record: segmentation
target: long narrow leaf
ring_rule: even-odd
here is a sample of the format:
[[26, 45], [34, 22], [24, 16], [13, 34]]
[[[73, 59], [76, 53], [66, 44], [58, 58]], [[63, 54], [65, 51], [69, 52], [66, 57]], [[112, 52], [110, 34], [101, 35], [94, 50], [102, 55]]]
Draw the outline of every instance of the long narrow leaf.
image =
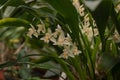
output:
[[15, 27], [18, 26], [16, 27], [20, 26], [24, 26], [28, 27], [30, 23], [27, 21], [23, 19], [15, 18], [3, 18], [5, 19], [1, 19], [0, 22], [0, 28], [6, 26], [4, 27], [8, 26], [6, 27], [10, 26]]
[[101, 38], [102, 42], [104, 39], [104, 34], [107, 23], [108, 19], [110, 15], [112, 5], [112, 1], [110, 0], [102, 0], [102, 2], [100, 4], [93, 13], [93, 16], [97, 24], [98, 28]]

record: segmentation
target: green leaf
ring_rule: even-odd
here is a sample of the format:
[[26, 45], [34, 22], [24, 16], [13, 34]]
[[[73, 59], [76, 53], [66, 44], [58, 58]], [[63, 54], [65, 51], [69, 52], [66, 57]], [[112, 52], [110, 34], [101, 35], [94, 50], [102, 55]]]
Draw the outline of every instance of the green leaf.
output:
[[118, 63], [119, 63], [119, 58], [116, 58], [111, 55], [107, 53], [106, 55], [106, 53], [102, 55], [101, 58], [99, 67], [104, 71], [107, 73], [108, 72]]
[[16, 64], [17, 63], [13, 61], [10, 61], [6, 62], [2, 64], [0, 64], [0, 69], [7, 67], [12, 66]]
[[22, 59], [27, 58], [31, 56], [47, 56], [43, 54], [30, 54], [32, 55], [28, 55], [18, 58], [18, 59], [13, 61], [12, 59], [12, 61], [8, 61], [4, 63], [0, 64], [0, 69], [7, 67], [13, 66], [14, 65], [19, 62], [20, 63], [24, 64], [23, 63], [25, 64], [27, 62], [21, 62]]
[[52, 12], [54, 11], [52, 10], [47, 7], [42, 7], [35, 9], [37, 8], [32, 8], [28, 6], [23, 5], [18, 8], [24, 9], [24, 11], [29, 13], [33, 15], [34, 16], [39, 19], [41, 17], [52, 17], [54, 15], [52, 14], [56, 14]]
[[38, 58], [40, 59], [34, 60], [31, 62], [38, 63], [42, 63], [47, 62], [51, 60], [51, 58], [46, 56], [41, 56], [43, 57]]
[[[22, 0], [8, 0], [5, 2], [4, 3], [2, 6], [2, 8], [8, 6], [15, 6], [16, 7], [20, 5], [25, 5], [25, 2]], [[0, 7], [0, 9], [1, 9], [1, 8]]]
[[50, 69], [62, 70], [61, 69], [58, 64], [50, 62], [44, 62], [46, 63], [34, 64], [33, 62], [32, 68], [36, 68], [37, 67], [38, 68], [51, 70]]
[[112, 19], [116, 27], [119, 34], [120, 34], [120, 12], [117, 14], [114, 8], [114, 5], [112, 5], [112, 9], [111, 14]]
[[0, 0], [0, 6], [1, 6], [7, 1], [9, 0]]
[[[42, 80], [38, 77], [33, 77], [28, 80]], [[51, 80], [49, 79], [41, 79], [44, 80]]]
[[119, 63], [116, 64], [112, 69], [112, 73], [114, 77], [114, 80], [120, 80], [120, 60]]
[[21, 64], [23, 65], [19, 67], [21, 67], [18, 72], [21, 78], [26, 80], [27, 79], [31, 77], [30, 70], [31, 69], [27, 67], [27, 64]]
[[97, 24], [98, 28], [101, 38], [102, 42], [104, 39], [104, 34], [106, 27], [108, 19], [110, 15], [112, 4], [112, 0], [102, 0], [102, 2], [100, 4], [92, 14]]
[[0, 28], [5, 26], [6, 27], [10, 27], [8, 26], [15, 27], [22, 26], [29, 27], [30, 25], [28, 24], [31, 24], [27, 21], [23, 19], [15, 18], [3, 18], [5, 19], [1, 19], [0, 22]]

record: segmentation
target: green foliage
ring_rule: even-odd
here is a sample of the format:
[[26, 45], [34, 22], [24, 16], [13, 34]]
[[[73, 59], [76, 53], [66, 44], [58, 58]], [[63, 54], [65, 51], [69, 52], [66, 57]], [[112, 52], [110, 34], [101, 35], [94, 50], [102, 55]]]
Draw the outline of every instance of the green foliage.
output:
[[[85, 4], [83, 0], [78, 0], [77, 5], [75, 5], [74, 0], [18, 0], [1, 0], [0, 3], [0, 43], [3, 43], [5, 47], [7, 49], [3, 49], [4, 47], [1, 47], [1, 52], [6, 55], [3, 57], [10, 57], [10, 59], [3, 59], [6, 60], [0, 63], [0, 69], [14, 67], [19, 66], [18, 70], [14, 69], [16, 71], [15, 75], [20, 76], [20, 79], [33, 80], [45, 80], [39, 78], [48, 78], [52, 79], [54, 76], [48, 77], [44, 77], [45, 74], [41, 74], [40, 76], [33, 76], [32, 71], [36, 68], [41, 70], [45, 70], [45, 73], [50, 70], [56, 77], [61, 76], [60, 72], [64, 72], [67, 76], [66, 80], [119, 80], [120, 68], [120, 52], [119, 48], [120, 36], [119, 38], [120, 30], [120, 9], [117, 9], [117, 6], [120, 5], [118, 0], [117, 1], [109, 0], [101, 0], [100, 4], [97, 7], [94, 11], [90, 11], [89, 8]], [[60, 27], [58, 31], [59, 31], [58, 36], [51, 40], [51, 34], [53, 38], [53, 36], [57, 30], [56, 26]], [[62, 42], [62, 39], [68, 40], [68, 34], [70, 37], [70, 46], [66, 41]], [[41, 25], [45, 27], [45, 31], [40, 30]], [[48, 39], [49, 37], [50, 34], [50, 39], [46, 44], [44, 39]], [[64, 45], [57, 45], [57, 41], [62, 43]], [[72, 55], [72, 51], [80, 53]], [[82, 12], [84, 12], [84, 16], [81, 16]], [[62, 38], [60, 35], [60, 30], [62, 33]], [[95, 34], [97, 29], [98, 31], [97, 35]], [[73, 48], [76, 44], [75, 50]], [[66, 49], [69, 47], [70, 51]], [[70, 53], [67, 55], [67, 51]], [[51, 32], [48, 31], [50, 28]], [[96, 27], [95, 23], [97, 24]], [[1, 60], [1, 53], [0, 58]]]
[[0, 27], [8, 27], [8, 26], [12, 27], [16, 27], [17, 25], [17, 27], [22, 26], [29, 27], [29, 24], [31, 24], [27, 21], [22, 19], [14, 18], [7, 18], [0, 20]]

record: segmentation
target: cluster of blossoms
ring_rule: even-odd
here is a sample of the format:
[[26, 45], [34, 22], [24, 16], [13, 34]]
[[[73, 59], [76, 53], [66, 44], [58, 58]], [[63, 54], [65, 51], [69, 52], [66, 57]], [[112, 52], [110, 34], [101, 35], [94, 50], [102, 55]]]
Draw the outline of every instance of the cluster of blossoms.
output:
[[85, 14], [84, 10], [85, 10], [83, 3], [82, 6], [79, 1], [80, 0], [73, 0], [73, 4], [79, 13], [82, 18]]
[[85, 9], [84, 4], [80, 4], [79, 0], [73, 0], [73, 4], [77, 10], [80, 15], [80, 17], [83, 17], [83, 22], [81, 24], [82, 28], [81, 29], [83, 34], [85, 34], [88, 38], [89, 41], [92, 41], [93, 37], [98, 35], [98, 31], [96, 27], [95, 29], [96, 25], [96, 24], [94, 20], [90, 18], [90, 14], [85, 11]]
[[84, 17], [83, 24], [82, 23], [83, 28], [82, 29], [82, 33], [83, 33], [87, 36], [89, 41], [92, 41], [93, 37], [98, 35], [98, 29], [96, 27], [95, 29], [96, 25], [94, 20], [92, 20], [92, 24], [94, 27], [95, 28], [91, 27], [90, 23], [90, 19], [88, 14], [87, 13]]
[[31, 24], [31, 28], [29, 28], [29, 30], [27, 34], [27, 37], [28, 35], [31, 39], [33, 35], [34, 36], [38, 38], [39, 35], [44, 34], [44, 36], [39, 39], [42, 40], [46, 43], [49, 43], [50, 41], [54, 44], [52, 45], [62, 46], [63, 48], [63, 53], [58, 57], [67, 59], [69, 57], [75, 57], [73, 56], [78, 55], [82, 52], [79, 50], [78, 49], [78, 48], [76, 44], [77, 43], [73, 43], [71, 38], [69, 34], [66, 34], [66, 36], [63, 30], [62, 30], [60, 25], [59, 24], [53, 33], [52, 30], [49, 28], [46, 29], [44, 24], [39, 24], [38, 26], [37, 24], [37, 29], [35, 29]]

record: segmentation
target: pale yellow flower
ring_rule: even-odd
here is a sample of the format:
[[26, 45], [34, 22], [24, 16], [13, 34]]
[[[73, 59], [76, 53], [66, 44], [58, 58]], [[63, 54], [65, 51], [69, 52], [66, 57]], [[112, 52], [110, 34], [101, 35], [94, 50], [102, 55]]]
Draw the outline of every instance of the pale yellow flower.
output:
[[54, 33], [52, 33], [52, 35], [50, 39], [51, 42], [53, 42], [53, 45], [63, 46], [64, 45], [71, 45], [72, 43], [72, 41], [70, 40], [72, 40], [69, 34], [67, 34], [66, 38], [64, 34], [64, 33], [60, 26], [58, 24], [57, 28], [56, 28]]
[[73, 55], [69, 46], [64, 46], [63, 52], [59, 57], [61, 58], [68, 59], [68, 57], [74, 57], [74, 55]]
[[67, 38], [66, 36], [64, 42], [65, 45], [70, 45], [68, 46], [72, 45], [72, 40], [69, 34], [67, 34]]
[[27, 34], [27, 37], [28, 35], [31, 39], [33, 34], [35, 37], [38, 37], [38, 33], [37, 33], [35, 28], [32, 26], [32, 27], [27, 30], [29, 30]]
[[54, 34], [53, 32], [53, 35], [55, 38], [60, 34], [63, 34], [64, 33], [63, 30], [62, 30], [60, 25], [57, 25], [57, 29], [56, 27]]
[[78, 9], [80, 16], [84, 16], [85, 14], [84, 10], [85, 10], [83, 3], [79, 8], [79, 11]]
[[90, 14], [86, 14], [84, 17], [85, 22], [86, 21], [89, 21], [90, 20], [89, 15]]
[[37, 39], [39, 35], [36, 31], [33, 35], [34, 35]]
[[90, 25], [89, 17], [87, 13], [84, 18], [84, 25], [85, 27], [89, 27]]
[[97, 25], [94, 19], [93, 21], [93, 26], [96, 27]]
[[56, 38], [52, 36], [50, 39], [51, 42], [56, 43]]
[[73, 0], [73, 5], [76, 7], [77, 11], [80, 6], [79, 0]]
[[[93, 37], [98, 35], [99, 33], [98, 34], [98, 29], [96, 28], [91, 29], [93, 28], [90, 26], [90, 21], [89, 14], [86, 14], [84, 18], [84, 22], [82, 32], [83, 33], [86, 35], [89, 41], [92, 41]], [[94, 19], [93, 21], [94, 22], [93, 24], [94, 28], [96, 25]]]
[[87, 36], [89, 41], [91, 41], [93, 37], [93, 34], [92, 27], [84, 27], [83, 25], [82, 33], [83, 33]]
[[82, 18], [85, 14], [84, 10], [85, 10], [83, 3], [81, 6], [79, 0], [73, 0], [73, 4], [77, 10], [81, 17], [82, 15]]
[[44, 24], [40, 24], [36, 26], [38, 27], [37, 31], [40, 35], [40, 32], [45, 33], [46, 32], [45, 25]]
[[97, 36], [99, 33], [97, 28], [92, 29], [94, 30], [94, 36]]
[[31, 39], [34, 32], [35, 31], [31, 28], [27, 29], [30, 31], [27, 33], [27, 37], [28, 35]]
[[74, 44], [71, 49], [73, 54], [75, 55], [79, 55], [81, 52], [82, 51], [78, 50], [78, 47]]
[[115, 8], [116, 12], [118, 13], [120, 10], [120, 4], [118, 4]]
[[43, 42], [49, 43], [50, 39], [52, 36], [51, 28], [50, 30], [48, 27], [48, 32], [46, 33], [44, 37], [43, 37], [39, 39], [45, 41]]
[[65, 37], [64, 34], [60, 34], [57, 40], [53, 45], [63, 46], [64, 44]]
[[59, 57], [60, 58], [68, 59], [69, 55], [69, 52], [68, 51], [64, 51]]
[[[89, 22], [84, 25], [83, 26], [82, 33], [86, 35], [89, 41], [91, 41], [93, 38], [94, 37], [98, 35], [99, 33], [97, 28], [93, 28], [93, 30], [91, 26], [89, 28], [90, 23]], [[86, 20], [90, 20], [88, 19], [86, 18]]]

